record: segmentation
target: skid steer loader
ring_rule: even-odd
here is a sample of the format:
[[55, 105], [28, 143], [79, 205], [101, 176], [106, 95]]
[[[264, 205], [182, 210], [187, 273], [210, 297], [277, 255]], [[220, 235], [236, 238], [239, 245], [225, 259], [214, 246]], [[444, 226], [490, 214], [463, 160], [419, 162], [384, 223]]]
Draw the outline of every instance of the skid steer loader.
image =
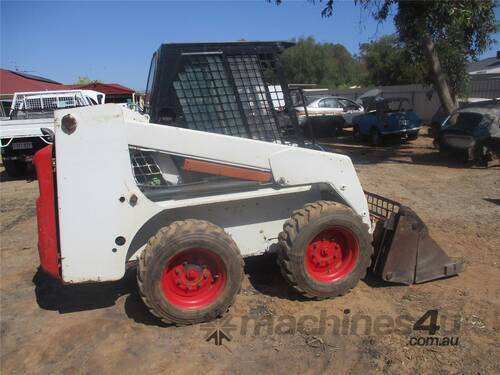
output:
[[275, 251], [283, 277], [304, 296], [321, 299], [342, 295], [355, 286], [370, 268], [386, 281], [409, 284], [455, 275], [463, 269], [462, 263], [451, 260], [430, 237], [426, 227], [413, 211], [393, 201], [363, 191], [351, 161], [348, 156], [316, 150], [313, 141], [303, 140], [294, 111], [293, 94], [288, 88], [279, 64], [279, 53], [291, 44], [274, 42], [258, 43], [163, 44], [153, 57], [146, 98], [150, 118], [113, 104], [56, 111], [54, 143], [38, 152], [35, 157], [40, 193], [37, 204], [40, 261], [43, 270], [66, 283], [109, 281], [122, 278], [128, 265], [137, 264], [137, 279], [141, 297], [152, 313], [167, 323], [190, 324], [210, 320], [224, 313], [234, 301], [242, 282], [244, 257]]

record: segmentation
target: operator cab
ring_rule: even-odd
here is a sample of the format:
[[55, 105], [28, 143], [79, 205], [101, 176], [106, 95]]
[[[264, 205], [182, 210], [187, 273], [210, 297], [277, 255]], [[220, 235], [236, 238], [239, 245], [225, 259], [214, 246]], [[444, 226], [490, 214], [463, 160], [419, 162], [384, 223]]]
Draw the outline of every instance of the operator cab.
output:
[[291, 93], [285, 78], [279, 59], [280, 53], [295, 44], [288, 42], [233, 42], [221, 43], [163, 44], [152, 56], [145, 98], [145, 109], [152, 123], [156, 123], [185, 128], [279, 143], [287, 142], [302, 145], [303, 141], [295, 113]]

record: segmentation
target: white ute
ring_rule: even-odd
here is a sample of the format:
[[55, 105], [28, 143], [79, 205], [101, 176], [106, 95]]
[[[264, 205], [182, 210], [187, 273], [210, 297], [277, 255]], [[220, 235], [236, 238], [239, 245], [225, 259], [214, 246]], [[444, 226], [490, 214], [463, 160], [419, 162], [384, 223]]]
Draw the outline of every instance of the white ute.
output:
[[0, 137], [2, 161], [8, 175], [15, 177], [24, 175], [27, 165], [38, 150], [50, 143], [47, 139], [47, 134], [42, 133], [42, 129], [53, 130], [53, 111], [57, 109], [95, 105], [104, 103], [105, 95], [92, 90], [68, 90], [62, 91], [22, 92], [15, 93], [8, 118], [0, 120]]

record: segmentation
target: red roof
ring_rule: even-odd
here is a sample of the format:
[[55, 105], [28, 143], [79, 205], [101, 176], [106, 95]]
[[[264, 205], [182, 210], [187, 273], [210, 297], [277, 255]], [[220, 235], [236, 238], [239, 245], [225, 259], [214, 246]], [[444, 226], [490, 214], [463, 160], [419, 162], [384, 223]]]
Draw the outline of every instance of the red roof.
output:
[[108, 95], [122, 95], [131, 94], [135, 92], [135, 90], [129, 88], [119, 84], [115, 83], [106, 83], [96, 82], [94, 83], [85, 84], [79, 85], [67, 85], [72, 89], [79, 89], [94, 90], [102, 93]]
[[98, 82], [80, 85], [63, 85], [45, 78], [27, 75], [22, 73], [18, 73], [0, 68], [0, 94], [13, 94], [17, 92], [44, 91], [49, 90], [68, 90], [83, 89], [94, 90], [109, 95], [130, 95], [136, 91], [116, 83], [102, 83]]
[[0, 68], [0, 94], [13, 94], [16, 92], [43, 91], [48, 90], [62, 90], [66, 89], [65, 85], [59, 84], [53, 81], [50, 82], [42, 77], [38, 77], [28, 78], [24, 75]]

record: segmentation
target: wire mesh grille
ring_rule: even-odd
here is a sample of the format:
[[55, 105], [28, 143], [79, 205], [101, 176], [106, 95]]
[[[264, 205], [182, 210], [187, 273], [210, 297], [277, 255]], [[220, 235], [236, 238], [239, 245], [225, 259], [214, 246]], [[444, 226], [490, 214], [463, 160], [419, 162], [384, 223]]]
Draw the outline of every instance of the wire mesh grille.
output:
[[222, 57], [218, 55], [195, 55], [184, 57], [187, 59], [184, 70], [178, 74], [178, 80], [174, 82], [174, 87], [188, 127], [192, 129], [243, 137], [247, 135], [238, 105], [234, 89], [227, 75]]
[[183, 116], [185, 124], [188, 128], [235, 136], [244, 137], [268, 141], [275, 141], [282, 140], [283, 128], [290, 127], [290, 117], [286, 110], [285, 98], [276, 69], [276, 56], [269, 54], [247, 54], [227, 56], [221, 53], [183, 54], [183, 64], [173, 84]]
[[398, 214], [401, 205], [399, 203], [369, 192], [365, 192], [367, 200], [369, 211], [372, 217], [378, 220], [386, 220], [393, 214]]
[[[261, 61], [257, 55], [245, 55], [241, 56], [232, 56], [228, 57], [228, 61], [242, 107], [252, 138], [274, 141], [280, 139], [280, 137], [273, 107], [275, 101], [278, 108], [285, 105], [279, 101], [283, 98], [282, 92], [279, 96], [277, 85], [267, 85], [264, 79], [264, 74], [273, 75], [271, 62], [264, 59]], [[274, 101], [270, 92], [271, 87], [274, 91]], [[264, 66], [269, 70], [264, 72]]]
[[50, 117], [53, 111], [60, 108], [67, 108], [84, 106], [88, 105], [83, 96], [80, 92], [70, 93], [72, 92], [57, 92], [55, 93], [38, 93], [16, 94], [12, 107], [11, 117], [16, 118], [25, 118]]
[[161, 173], [160, 169], [152, 155], [153, 152], [143, 150], [130, 147], [129, 149], [132, 166], [133, 174], [136, 182], [139, 187], [154, 187], [167, 186], [168, 184]]

